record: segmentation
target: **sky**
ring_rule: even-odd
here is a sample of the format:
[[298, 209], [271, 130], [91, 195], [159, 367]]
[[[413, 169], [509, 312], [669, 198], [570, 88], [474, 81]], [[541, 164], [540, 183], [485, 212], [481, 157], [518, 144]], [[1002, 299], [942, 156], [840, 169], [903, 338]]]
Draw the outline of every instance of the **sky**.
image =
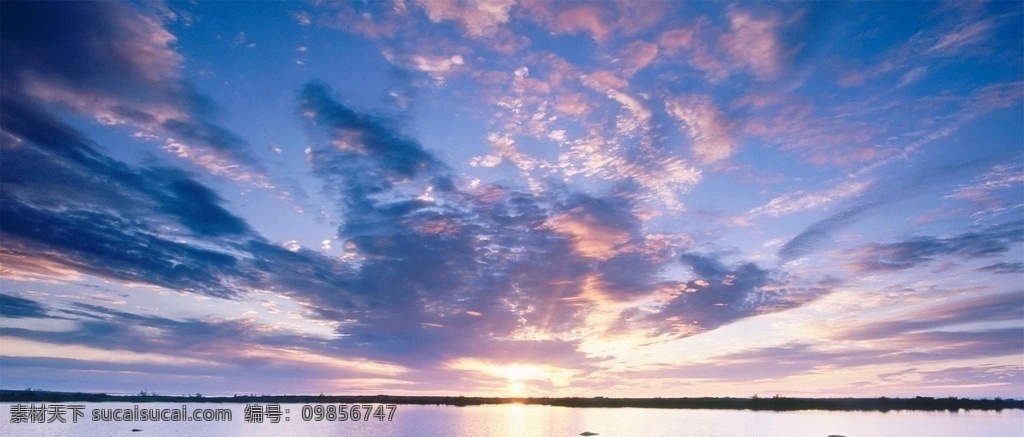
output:
[[0, 22], [0, 388], [118, 393], [395, 394], [519, 396], [901, 396], [1024, 397], [1024, 6], [1019, 2], [555, 2], [539, 0], [400, 0], [360, 2], [3, 2]]

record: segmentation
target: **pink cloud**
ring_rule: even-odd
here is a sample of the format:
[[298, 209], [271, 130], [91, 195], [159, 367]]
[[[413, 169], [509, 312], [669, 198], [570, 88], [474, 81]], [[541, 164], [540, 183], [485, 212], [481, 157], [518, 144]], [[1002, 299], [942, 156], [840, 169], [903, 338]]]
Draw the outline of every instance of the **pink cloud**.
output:
[[[394, 42], [397, 36], [411, 36], [414, 40], [427, 35], [423, 30], [421, 16], [417, 10], [411, 11], [406, 1], [396, 1], [394, 2], [314, 2], [318, 12], [314, 21], [317, 25], [340, 30], [347, 33], [360, 35], [377, 42]], [[428, 18], [436, 22], [445, 19], [459, 21], [460, 15], [448, 16], [447, 11], [431, 17], [428, 12]], [[417, 48], [429, 47], [431, 42], [419, 40]]]
[[613, 257], [618, 253], [618, 248], [630, 240], [629, 232], [604, 225], [595, 217], [579, 208], [568, 213], [547, 219], [543, 227], [565, 235], [570, 236], [575, 250], [583, 256], [603, 260]]
[[730, 23], [730, 31], [720, 37], [720, 42], [732, 60], [740, 66], [747, 68], [758, 78], [775, 78], [780, 72], [783, 53], [783, 47], [777, 36], [778, 19], [775, 15], [759, 19], [749, 12], [732, 9], [728, 12]]
[[53, 282], [60, 281], [69, 281], [80, 280], [82, 274], [73, 268], [68, 268], [64, 264], [42, 257], [34, 256], [28, 251], [18, 250], [20, 245], [7, 240], [5, 250], [0, 252], [0, 278], [18, 281], [36, 281], [40, 280]]
[[735, 148], [735, 144], [729, 131], [730, 126], [707, 96], [688, 95], [678, 97], [666, 103], [666, 108], [670, 115], [683, 122], [689, 135], [693, 141], [692, 151], [703, 163], [707, 164], [727, 158], [732, 154]]
[[959, 25], [947, 33], [943, 34], [925, 53], [937, 53], [946, 55], [958, 53], [963, 48], [983, 42], [988, 36], [988, 32], [993, 26], [993, 22], [989, 20], [972, 22]]
[[618, 0], [614, 2], [617, 8], [613, 16], [617, 17], [612, 27], [616, 30], [628, 35], [634, 35], [650, 31], [664, 18], [674, 13], [672, 9], [677, 5], [672, 2], [666, 1], [646, 1]]
[[850, 72], [846, 72], [840, 75], [836, 82], [837, 85], [842, 88], [850, 88], [864, 85], [867, 78], [867, 74], [860, 71], [852, 71]]
[[237, 164], [235, 160], [219, 151], [198, 147], [192, 147], [174, 138], [167, 138], [163, 150], [206, 170], [212, 174], [266, 189], [276, 188], [264, 173], [255, 171]]
[[585, 96], [577, 93], [571, 94], [561, 94], [556, 97], [555, 110], [563, 114], [577, 117], [585, 114], [590, 110], [590, 106]]
[[510, 74], [500, 71], [492, 71], [477, 69], [468, 71], [471, 76], [482, 84], [490, 86], [495, 86], [502, 85], [508, 82]]
[[909, 85], [919, 80], [927, 71], [927, 67], [923, 66], [912, 69], [903, 75], [896, 87], [901, 87]]
[[652, 63], [657, 57], [659, 50], [657, 44], [643, 41], [637, 41], [628, 45], [624, 51], [623, 60], [623, 68], [625, 76], [629, 77]]
[[694, 30], [681, 28], [664, 32], [659, 38], [658, 43], [668, 54], [676, 54], [683, 50], [688, 50], [693, 47], [694, 39]]
[[589, 33], [594, 40], [600, 43], [606, 39], [610, 32], [607, 25], [601, 17], [602, 11], [600, 8], [592, 5], [582, 5], [560, 12], [551, 26], [557, 31], [568, 33], [575, 33], [581, 31]]
[[431, 21], [438, 22], [445, 20], [451, 20], [459, 22], [464, 28], [469, 36], [476, 37], [492, 34], [501, 25], [508, 21], [511, 8], [515, 5], [516, 0], [476, 0], [472, 1], [460, 0], [415, 0], [417, 4], [426, 10], [427, 14]]
[[878, 138], [889, 130], [888, 124], [868, 124], [860, 119], [871, 114], [889, 102], [869, 102], [871, 108], [835, 108], [827, 114], [818, 114], [814, 104], [805, 103], [794, 103], [764, 111], [762, 115], [749, 118], [742, 125], [742, 132], [776, 144], [782, 151], [792, 151], [801, 154], [807, 162], [817, 165], [845, 165], [863, 162], [877, 162], [898, 152], [896, 147], [887, 147]]
[[747, 107], [759, 109], [780, 104], [784, 102], [785, 98], [782, 96], [774, 94], [747, 94], [735, 100], [730, 105], [735, 108], [743, 107]]
[[712, 83], [717, 83], [729, 76], [730, 72], [730, 66], [723, 60], [707, 47], [703, 45], [698, 45], [690, 56], [689, 61], [692, 66], [705, 73], [708, 81]]
[[547, 27], [557, 33], [571, 34], [584, 33], [588, 35], [599, 44], [606, 42], [609, 36], [615, 33], [634, 35], [648, 31], [668, 14], [666, 9], [672, 7], [671, 2], [653, 1], [634, 2], [630, 1], [580, 2], [563, 2], [548, 0], [522, 0], [521, 6], [532, 20]]
[[[523, 2], [523, 7], [527, 9], [535, 20], [547, 26], [555, 32], [571, 34], [583, 32], [588, 34], [600, 44], [611, 34], [610, 23], [602, 18], [603, 12], [602, 7], [597, 4], [565, 3], [559, 3], [540, 0], [529, 0]], [[567, 8], [561, 8], [561, 5], [573, 5]]]
[[621, 89], [628, 86], [628, 82], [618, 77], [615, 73], [608, 71], [596, 71], [583, 77], [584, 84], [596, 89], [604, 91], [611, 89]]
[[490, 50], [503, 55], [512, 55], [525, 49], [530, 45], [530, 41], [526, 36], [515, 34], [506, 28], [498, 27], [492, 35], [488, 35], [486, 39], [482, 40]]
[[470, 165], [481, 167], [494, 167], [505, 161], [508, 161], [524, 172], [529, 172], [537, 168], [543, 168], [548, 166], [546, 163], [520, 151], [516, 146], [515, 140], [508, 136], [504, 136], [496, 134], [490, 134], [487, 139], [492, 148], [492, 154], [476, 157], [471, 160]]

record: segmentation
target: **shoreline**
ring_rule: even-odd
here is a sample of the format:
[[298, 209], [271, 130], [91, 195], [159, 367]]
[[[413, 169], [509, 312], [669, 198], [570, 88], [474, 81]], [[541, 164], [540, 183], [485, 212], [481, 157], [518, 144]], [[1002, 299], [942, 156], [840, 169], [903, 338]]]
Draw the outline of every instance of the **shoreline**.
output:
[[631, 408], [790, 411], [820, 410], [827, 411], [958, 411], [963, 410], [998, 411], [1006, 409], [1024, 409], [1024, 400], [1010, 399], [987, 399], [915, 397], [911, 398], [801, 398], [779, 397], [762, 398], [704, 397], [656, 398], [562, 397], [488, 397], [466, 396], [405, 396], [383, 395], [250, 395], [216, 396], [114, 395], [92, 393], [16, 390], [0, 390], [0, 402], [7, 403], [103, 402], [166, 403], [174, 402], [197, 403], [284, 403], [433, 405], [462, 406], [513, 404], [556, 406], [578, 408]]

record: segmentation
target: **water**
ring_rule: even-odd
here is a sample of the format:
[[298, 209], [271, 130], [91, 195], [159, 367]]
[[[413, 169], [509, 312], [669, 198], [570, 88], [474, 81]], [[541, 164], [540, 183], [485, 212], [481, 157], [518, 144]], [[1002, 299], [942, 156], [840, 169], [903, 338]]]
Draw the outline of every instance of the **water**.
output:
[[[289, 411], [280, 423], [245, 423], [245, 404], [186, 403], [189, 413], [200, 408], [225, 408], [231, 410], [232, 420], [227, 422], [107, 422], [91, 420], [93, 409], [134, 408], [132, 403], [82, 403], [84, 416], [74, 423], [65, 415], [69, 423], [11, 423], [12, 407], [18, 404], [2, 403], [0, 407], [0, 436], [128, 436], [139, 437], [160, 435], [261, 436], [299, 435], [303, 437], [338, 436], [364, 436], [375, 437], [414, 436], [493, 437], [577, 436], [586, 431], [598, 433], [600, 437], [643, 436], [739, 437], [748, 436], [824, 437], [835, 434], [851, 437], [886, 436], [919, 436], [938, 437], [961, 436], [1024, 436], [1024, 410], [1005, 410], [1001, 412], [825, 412], [821, 411], [767, 412], [724, 410], [700, 410], [571, 408], [529, 405], [499, 405], [466, 407], [398, 405], [392, 421], [380, 421], [373, 417], [368, 421], [324, 422], [304, 421], [302, 415], [303, 404], [279, 404]], [[167, 408], [181, 410], [181, 403], [140, 404], [140, 408]], [[131, 432], [134, 427], [142, 432]]]

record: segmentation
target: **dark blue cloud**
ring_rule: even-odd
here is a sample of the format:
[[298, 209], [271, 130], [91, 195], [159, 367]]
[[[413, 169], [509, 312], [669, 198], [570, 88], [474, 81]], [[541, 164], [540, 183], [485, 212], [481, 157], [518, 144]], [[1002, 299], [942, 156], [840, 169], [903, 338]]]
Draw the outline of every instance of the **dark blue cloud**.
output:
[[976, 270], [1001, 274], [1015, 274], [1024, 273], [1024, 262], [1001, 262], [982, 267]]
[[266, 171], [247, 149], [247, 144], [232, 132], [216, 123], [214, 105], [179, 76], [181, 57], [168, 45], [174, 37], [164, 29], [161, 20], [128, 3], [106, 2], [16, 2], [5, 3], [0, 35], [0, 86], [6, 98], [5, 107], [15, 101], [28, 102], [73, 111], [95, 117], [113, 117], [165, 135], [190, 146], [211, 150], [259, 175]]
[[[928, 263], [940, 257], [966, 259], [991, 258], [1005, 254], [1024, 240], [1024, 222], [1017, 221], [993, 226], [945, 238], [933, 237], [918, 237], [895, 243], [883, 244], [874, 243], [865, 245], [856, 250], [859, 256], [853, 265], [859, 272], [883, 272], [904, 270]], [[1015, 267], [1013, 263], [1000, 263], [982, 269], [999, 273], [1008, 268], [1011, 273]]]
[[158, 201], [160, 211], [174, 217], [199, 237], [241, 235], [249, 233], [250, 229], [245, 222], [222, 207], [223, 200], [214, 191], [179, 170], [159, 169], [148, 169], [143, 174], [149, 178], [160, 183], [158, 194], [153, 195]]
[[882, 202], [874, 202], [851, 207], [812, 224], [799, 234], [782, 245], [776, 254], [781, 260], [788, 261], [806, 255], [825, 243], [830, 242], [834, 231], [851, 225], [872, 209], [882, 204]]
[[48, 312], [45, 306], [37, 301], [7, 294], [0, 293], [0, 315], [6, 318], [44, 318], [48, 317]]
[[[82, 2], [60, 3], [25, 1], [5, 2], [4, 13], [0, 18], [3, 56], [0, 61], [6, 84], [27, 79], [27, 74], [42, 75], [47, 80], [55, 81], [68, 88], [124, 92], [137, 85], [160, 85], [152, 77], [151, 66], [135, 59], [129, 47], [148, 36], [139, 31], [140, 26], [126, 26], [141, 17], [130, 5], [110, 2]], [[132, 91], [145, 92], [146, 88]]]
[[[680, 256], [679, 262], [690, 269], [692, 280], [670, 284], [679, 293], [660, 310], [642, 317], [644, 327], [653, 323], [660, 332], [673, 333], [683, 336], [696, 335], [753, 316], [781, 311], [801, 306], [829, 293], [839, 282], [832, 278], [825, 278], [809, 285], [795, 285], [798, 281], [785, 271], [774, 269], [764, 269], [751, 262], [742, 262], [730, 265], [725, 264], [720, 255], [689, 252]], [[678, 329], [685, 325], [687, 329]]]
[[[159, 285], [167, 288], [221, 296], [235, 295], [241, 291], [236, 284], [252, 284], [255, 280], [232, 253], [234, 244], [257, 238], [243, 220], [232, 214], [222, 205], [223, 200], [210, 189], [180, 170], [157, 167], [134, 167], [104, 155], [92, 141], [30, 102], [15, 100], [4, 94], [0, 113], [5, 141], [16, 141], [18, 146], [6, 148], [0, 174], [0, 214], [4, 226], [0, 231], [7, 249], [83, 272], [106, 278]], [[186, 241], [190, 239], [206, 239], [209, 244], [204, 249]]]
[[4, 171], [0, 178], [4, 183], [6, 195], [19, 197], [22, 201], [38, 206], [57, 205], [63, 208], [78, 204], [83, 207], [137, 212], [151, 208], [155, 204], [157, 210], [169, 215], [199, 236], [235, 235], [249, 232], [248, 226], [221, 206], [222, 200], [211, 190], [203, 186], [181, 171], [164, 168], [137, 169], [103, 155], [91, 141], [32, 102], [5, 95], [0, 102], [4, 112], [0, 116], [4, 132], [12, 138], [4, 140], [25, 143], [5, 151]]
[[167, 225], [183, 228], [177, 237], [222, 238], [222, 244], [253, 237], [247, 224], [224, 208], [220, 197], [182, 171], [164, 168], [136, 168], [106, 156], [86, 137], [31, 103], [13, 100], [4, 95], [1, 117], [4, 134], [17, 139], [18, 146], [5, 149], [0, 191], [0, 212], [4, 225], [0, 231], [8, 248], [98, 276], [223, 296], [234, 294], [236, 290], [222, 287], [221, 281], [225, 276], [237, 275], [236, 258], [223, 251], [200, 248], [161, 235], [158, 229]]
[[399, 134], [382, 119], [371, 115], [354, 111], [332, 98], [330, 89], [322, 83], [312, 82], [303, 87], [300, 93], [300, 111], [327, 132], [321, 132], [331, 139], [333, 150], [314, 151], [313, 160], [325, 160], [316, 164], [314, 168], [322, 175], [341, 175], [345, 170], [361, 172], [357, 176], [373, 178], [362, 182], [359, 187], [367, 194], [387, 190], [403, 179], [427, 174], [431, 175], [430, 181], [438, 190], [450, 190], [452, 182], [447, 175], [448, 168], [414, 140]]
[[650, 319], [660, 321], [675, 317], [679, 322], [692, 326], [695, 331], [706, 331], [757, 313], [757, 309], [763, 303], [754, 298], [763, 294], [759, 289], [771, 282], [771, 272], [763, 269], [752, 263], [744, 263], [728, 267], [716, 256], [696, 253], [688, 253], [680, 256], [680, 262], [691, 270], [694, 279], [678, 285], [682, 292], [659, 312], [651, 315]]
[[108, 214], [91, 211], [54, 211], [30, 206], [11, 196], [4, 196], [0, 208], [0, 220], [4, 225], [1, 234], [8, 249], [30, 254], [36, 258], [68, 267], [78, 271], [106, 278], [154, 284], [173, 289], [220, 296], [232, 295], [236, 291], [221, 285], [222, 275], [234, 271], [237, 260], [231, 255], [161, 238], [138, 222]]

